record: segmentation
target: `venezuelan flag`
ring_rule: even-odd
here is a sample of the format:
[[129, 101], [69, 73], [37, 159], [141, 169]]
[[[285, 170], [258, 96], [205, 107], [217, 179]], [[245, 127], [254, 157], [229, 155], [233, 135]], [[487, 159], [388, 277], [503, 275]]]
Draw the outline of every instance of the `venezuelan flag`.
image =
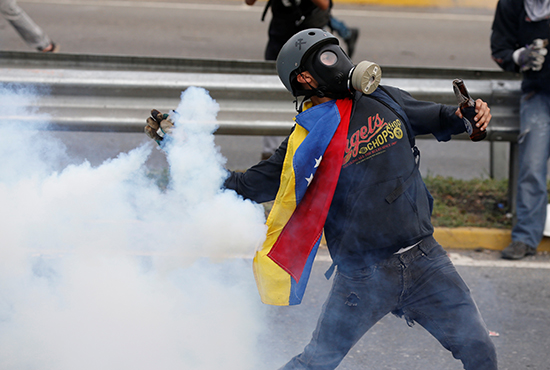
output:
[[272, 305], [296, 305], [301, 303], [321, 238], [323, 229], [341, 169], [352, 107], [352, 99], [343, 99], [330, 101], [307, 109], [296, 117], [296, 127], [289, 139], [281, 177], [281, 184], [272, 209], [267, 220], [268, 231], [265, 242], [256, 253], [253, 263], [256, 281], [262, 302]]

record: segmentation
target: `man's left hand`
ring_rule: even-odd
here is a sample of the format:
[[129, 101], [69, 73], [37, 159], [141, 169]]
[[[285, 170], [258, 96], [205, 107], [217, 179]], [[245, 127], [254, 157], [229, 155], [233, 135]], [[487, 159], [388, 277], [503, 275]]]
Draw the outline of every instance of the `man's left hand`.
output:
[[[480, 99], [475, 100], [475, 108], [476, 116], [474, 117], [475, 125], [483, 131], [486, 130], [492, 117], [491, 112], [490, 114], [490, 109], [487, 103]], [[458, 108], [455, 113], [458, 117], [463, 118], [463, 116], [459, 108]]]

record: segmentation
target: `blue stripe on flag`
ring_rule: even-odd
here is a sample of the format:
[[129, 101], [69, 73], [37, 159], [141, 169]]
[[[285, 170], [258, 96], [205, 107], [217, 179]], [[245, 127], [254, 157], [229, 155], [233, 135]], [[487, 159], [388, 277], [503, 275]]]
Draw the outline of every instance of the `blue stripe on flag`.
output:
[[333, 100], [310, 108], [296, 116], [296, 122], [307, 130], [309, 133], [297, 149], [294, 155], [293, 162], [293, 168], [295, 176], [295, 194], [297, 204], [301, 201], [309, 184], [308, 179], [312, 179], [317, 169], [316, 164], [324, 153], [334, 134], [340, 121], [340, 114], [335, 100]]
[[311, 271], [314, 260], [318, 250], [320, 244], [321, 238], [320, 236], [312, 249], [305, 265], [299, 282], [297, 283], [294, 278], [291, 277], [291, 287], [289, 299], [289, 305], [296, 305], [300, 304], [304, 295], [307, 285]]

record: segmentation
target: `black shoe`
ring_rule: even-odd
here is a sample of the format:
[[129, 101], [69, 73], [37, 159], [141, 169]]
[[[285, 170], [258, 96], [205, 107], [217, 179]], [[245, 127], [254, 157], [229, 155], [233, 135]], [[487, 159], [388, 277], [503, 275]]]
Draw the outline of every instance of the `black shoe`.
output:
[[56, 53], [58, 52], [60, 48], [58, 44], [56, 44], [53, 42], [52, 42], [45, 48], [38, 48], [38, 51], [46, 53]]
[[534, 255], [536, 254], [536, 249], [522, 242], [516, 241], [512, 241], [501, 253], [501, 257], [504, 259], [517, 260], [521, 259], [527, 256]]
[[346, 42], [348, 53], [349, 58], [351, 59], [354, 53], [356, 44], [359, 34], [359, 29], [357, 28], [350, 28], [350, 35], [347, 39], [343, 40]]

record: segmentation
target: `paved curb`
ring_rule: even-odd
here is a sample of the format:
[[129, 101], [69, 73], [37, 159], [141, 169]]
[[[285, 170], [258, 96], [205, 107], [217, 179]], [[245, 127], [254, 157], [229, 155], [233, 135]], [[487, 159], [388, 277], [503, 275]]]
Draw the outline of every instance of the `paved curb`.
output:
[[416, 7], [454, 8], [472, 8], [495, 9], [498, 0], [334, 0], [334, 3], [337, 9], [337, 4], [353, 4], [366, 5], [389, 6]]
[[[435, 228], [434, 236], [439, 243], [445, 248], [452, 249], [476, 249], [480, 248], [492, 250], [503, 250], [511, 241], [511, 231], [507, 230], [469, 227], [449, 228], [441, 228]], [[542, 241], [538, 246], [537, 251], [550, 251], [550, 238], [544, 237]]]

